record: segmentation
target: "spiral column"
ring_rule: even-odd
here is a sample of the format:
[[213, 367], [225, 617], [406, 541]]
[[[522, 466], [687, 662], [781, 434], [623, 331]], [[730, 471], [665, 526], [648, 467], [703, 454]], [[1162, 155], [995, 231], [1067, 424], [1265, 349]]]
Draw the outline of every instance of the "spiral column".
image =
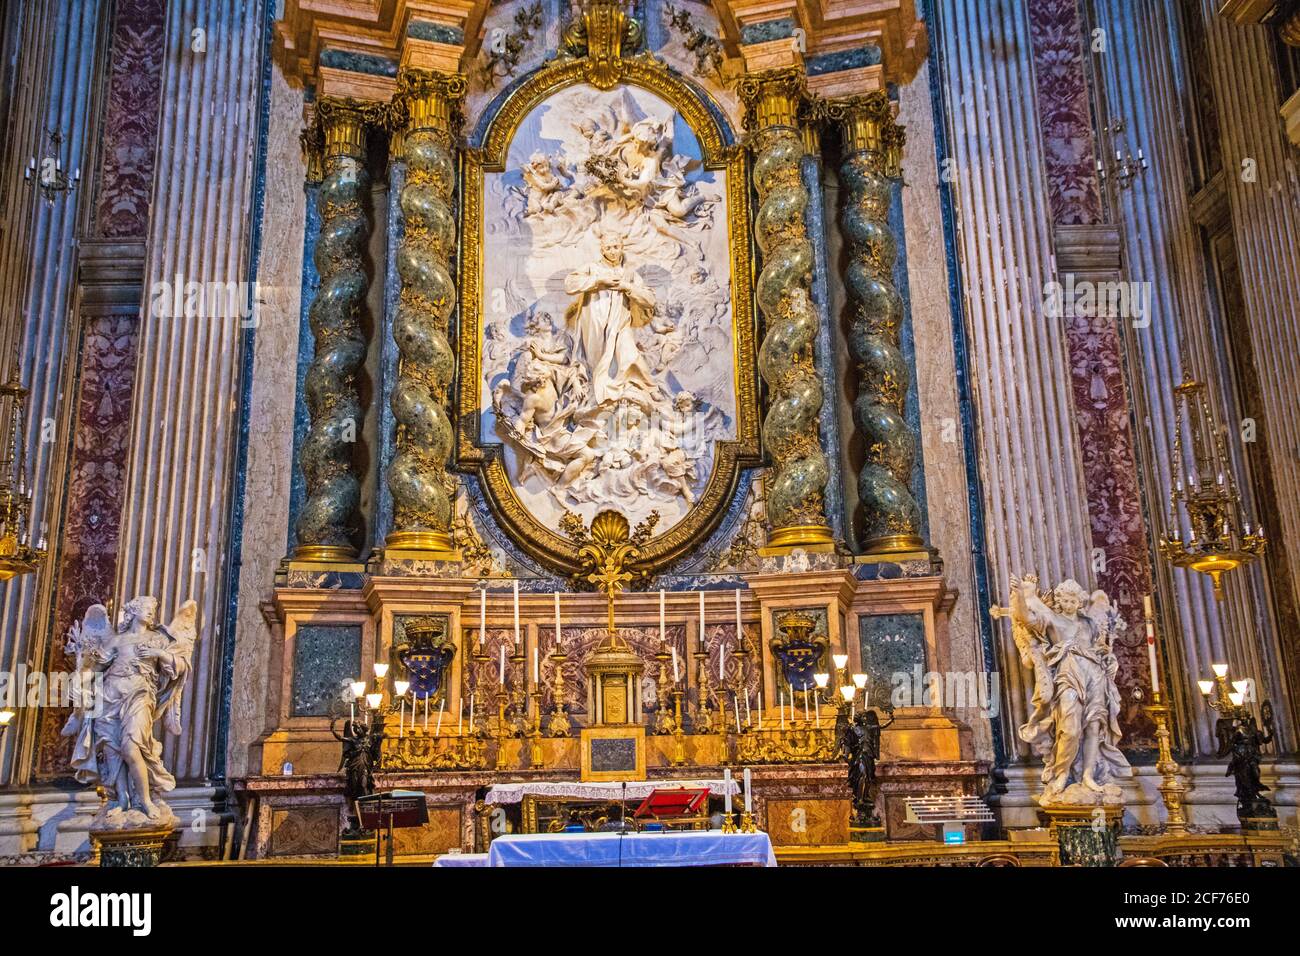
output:
[[823, 384], [814, 360], [819, 317], [810, 296], [815, 252], [804, 219], [811, 198], [800, 174], [805, 149], [798, 116], [806, 100], [805, 78], [797, 67], [745, 76], [738, 87], [746, 108], [745, 123], [754, 155], [752, 180], [759, 202], [754, 228], [762, 262], [757, 282], [757, 301], [765, 319], [765, 331], [759, 351], [759, 370], [769, 389], [769, 407], [763, 423], [764, 443], [774, 462], [764, 481], [769, 549], [830, 545], [833, 539], [825, 514], [825, 493], [830, 469], [819, 435], [819, 415], [823, 401]]
[[314, 339], [314, 356], [303, 384], [311, 425], [300, 452], [299, 463], [304, 475], [307, 496], [296, 524], [298, 544], [293, 555], [296, 560], [339, 562], [356, 559], [360, 486], [353, 450], [361, 430], [362, 410], [355, 378], [368, 350], [359, 319], [368, 288], [363, 262], [369, 225], [360, 200], [369, 182], [365, 167], [366, 127], [382, 120], [381, 107], [339, 98], [324, 98], [316, 103], [316, 119], [322, 146], [323, 177], [317, 198], [322, 224], [313, 259], [321, 280], [308, 315]]
[[449, 338], [449, 324], [457, 294], [448, 264], [458, 236], [452, 202], [457, 173], [452, 140], [459, 122], [458, 103], [468, 88], [463, 76], [410, 68], [399, 76], [397, 119], [403, 126], [407, 179], [400, 198], [405, 231], [397, 259], [401, 286], [393, 333], [399, 352], [398, 379], [389, 400], [396, 425], [396, 452], [386, 476], [394, 507], [393, 529], [386, 539], [386, 548], [436, 553], [453, 551], [451, 531], [454, 501], [448, 486], [447, 465], [453, 438], [447, 403], [456, 362]]
[[894, 121], [888, 96], [882, 91], [830, 102], [825, 113], [841, 124], [844, 155], [839, 174], [846, 197], [840, 225], [851, 256], [844, 277], [851, 313], [849, 344], [857, 366], [858, 386], [853, 405], [855, 422], [865, 441], [865, 460], [858, 477], [858, 490], [865, 514], [860, 545], [867, 554], [894, 554], [924, 549], [920, 510], [910, 486], [918, 439], [903, 415], [912, 371], [900, 348], [903, 302], [892, 281], [898, 246], [888, 222], [894, 183], [900, 175], [904, 132]]

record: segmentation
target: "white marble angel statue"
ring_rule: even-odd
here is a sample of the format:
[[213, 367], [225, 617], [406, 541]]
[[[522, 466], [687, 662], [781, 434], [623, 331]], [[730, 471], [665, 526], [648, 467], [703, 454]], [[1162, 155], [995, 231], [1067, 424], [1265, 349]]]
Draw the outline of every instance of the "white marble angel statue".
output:
[[78, 672], [102, 675], [102, 691], [93, 699], [79, 700], [62, 733], [75, 739], [71, 764], [78, 782], [106, 787], [112, 797], [97, 823], [111, 827], [162, 825], [175, 819], [169, 807], [157, 795], [175, 788], [175, 780], [162, 761], [162, 744], [155, 735], [154, 724], [161, 718], [167, 731], [179, 735], [182, 695], [190, 670], [197, 633], [197, 603], [187, 600], [169, 625], [157, 624], [157, 599], [143, 595], [126, 603], [121, 621], [115, 628], [104, 605], [93, 605], [79, 624], [74, 624], [67, 637], [67, 653], [75, 655]]
[[996, 616], [1009, 616], [1022, 663], [1034, 671], [1034, 685], [1029, 718], [1019, 729], [1019, 735], [1044, 761], [1040, 806], [1119, 804], [1122, 794], [1114, 779], [1131, 775], [1130, 765], [1118, 745], [1121, 734], [1118, 719], [1120, 700], [1115, 680], [1118, 664], [1111, 645], [1126, 625], [1103, 591], [1088, 593], [1074, 580], [1063, 581], [1045, 600], [1039, 596], [1036, 576], [1011, 579], [1010, 610], [995, 609]]

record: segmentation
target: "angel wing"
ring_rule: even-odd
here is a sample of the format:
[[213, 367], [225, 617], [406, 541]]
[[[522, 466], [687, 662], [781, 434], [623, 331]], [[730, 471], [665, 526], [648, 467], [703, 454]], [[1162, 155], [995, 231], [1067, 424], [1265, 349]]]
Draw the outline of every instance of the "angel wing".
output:
[[79, 670], [82, 669], [82, 660], [89, 652], [100, 649], [113, 632], [112, 624], [106, 606], [97, 603], [89, 606], [81, 622], [74, 622], [66, 637], [65, 648], [68, 653], [76, 656]]
[[164, 666], [165, 678], [159, 688], [158, 699], [159, 713], [164, 719], [164, 726], [169, 733], [177, 734], [181, 732], [180, 718], [183, 691], [190, 672], [194, 647], [198, 636], [198, 604], [193, 600], [187, 600], [169, 624], [160, 628], [172, 641], [167, 649], [170, 653], [170, 658]]

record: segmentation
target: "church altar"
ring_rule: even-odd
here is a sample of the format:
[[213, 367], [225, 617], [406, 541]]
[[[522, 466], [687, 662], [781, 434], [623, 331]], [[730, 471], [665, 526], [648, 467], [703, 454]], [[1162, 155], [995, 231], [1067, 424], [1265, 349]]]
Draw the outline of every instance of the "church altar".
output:
[[742, 865], [774, 867], [778, 864], [767, 833], [726, 833], [710, 830], [651, 833], [543, 834], [508, 835], [493, 841], [486, 865], [493, 867], [544, 867], [548, 866], [621, 867], [731, 866]]
[[495, 784], [488, 789], [483, 802], [487, 805], [520, 803], [528, 797], [570, 798], [582, 800], [594, 800], [640, 802], [654, 790], [664, 788], [708, 788], [711, 795], [721, 796], [728, 792], [734, 796], [742, 792], [740, 785], [733, 779], [728, 786], [725, 780], [665, 780], [661, 781], [636, 781], [621, 783], [586, 783], [570, 781], [552, 782], [528, 782]]

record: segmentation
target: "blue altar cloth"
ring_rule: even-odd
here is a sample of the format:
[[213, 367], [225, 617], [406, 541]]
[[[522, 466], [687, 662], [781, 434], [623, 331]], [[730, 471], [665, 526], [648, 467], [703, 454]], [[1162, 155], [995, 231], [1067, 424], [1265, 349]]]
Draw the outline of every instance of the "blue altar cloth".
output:
[[704, 831], [672, 831], [652, 833], [563, 833], [505, 835], [494, 839], [489, 848], [488, 865], [495, 867], [667, 867], [737, 865], [777, 866], [776, 858], [768, 835], [762, 832], [725, 834], [718, 830]]

